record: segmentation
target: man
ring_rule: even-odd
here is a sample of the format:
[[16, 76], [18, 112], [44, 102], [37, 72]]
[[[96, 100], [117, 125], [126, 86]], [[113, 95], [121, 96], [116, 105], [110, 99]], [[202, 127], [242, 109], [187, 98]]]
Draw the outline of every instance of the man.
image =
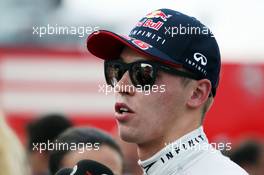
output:
[[251, 175], [262, 175], [264, 171], [264, 146], [262, 142], [258, 140], [252, 139], [248, 140], [245, 140], [234, 149], [232, 149], [228, 155], [232, 161], [233, 160], [236, 163], [242, 167]]
[[47, 142], [52, 142], [56, 137], [64, 131], [69, 128], [73, 125], [69, 119], [65, 116], [63, 114], [51, 113], [50, 114], [46, 114], [38, 116], [38, 119], [35, 120], [28, 124], [27, 128], [28, 140], [27, 151], [28, 149], [28, 156], [32, 171], [32, 175], [47, 175], [49, 174], [48, 163], [49, 165], [50, 152], [48, 149], [42, 152], [41, 153], [38, 149], [34, 148], [34, 145], [47, 144], [49, 143]]
[[22, 145], [14, 132], [7, 123], [3, 113], [0, 110], [0, 139], [1, 137], [0, 146], [0, 166], [1, 174], [8, 175], [12, 175], [16, 174], [23, 175], [28, 175], [30, 174], [30, 170], [28, 162], [26, 156], [24, 148], [23, 150], [23, 145]]
[[[217, 90], [221, 62], [219, 50], [217, 43], [209, 29], [194, 18], [169, 9], [160, 9], [148, 14], [137, 23], [128, 36], [121, 36], [108, 31], [99, 31], [89, 36], [87, 43], [88, 50], [94, 55], [105, 60], [105, 75], [107, 83], [115, 88], [116, 93], [115, 116], [118, 122], [119, 132], [122, 139], [128, 142], [136, 143], [138, 148], [139, 163], [146, 175], [211, 175], [246, 175], [245, 171], [210, 145], [202, 128], [203, 117], [211, 106]], [[117, 76], [110, 76], [109, 72], [119, 69]], [[147, 78], [144, 74], [146, 69], [150, 70]], [[143, 93], [150, 90], [149, 94]]]

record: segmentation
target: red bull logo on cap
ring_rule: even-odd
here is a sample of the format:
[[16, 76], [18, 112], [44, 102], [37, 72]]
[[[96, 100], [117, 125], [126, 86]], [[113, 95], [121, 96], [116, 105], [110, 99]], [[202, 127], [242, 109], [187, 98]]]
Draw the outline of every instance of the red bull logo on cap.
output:
[[163, 25], [164, 23], [160, 21], [156, 22], [155, 22], [151, 19], [145, 19], [142, 21], [138, 22], [136, 26], [139, 27], [143, 26], [144, 27], [150, 28], [158, 31]]
[[163, 12], [161, 10], [157, 10], [152, 12], [151, 12], [146, 15], [146, 18], [160, 18], [164, 21], [168, 21], [166, 20], [172, 16], [173, 15], [167, 15]]

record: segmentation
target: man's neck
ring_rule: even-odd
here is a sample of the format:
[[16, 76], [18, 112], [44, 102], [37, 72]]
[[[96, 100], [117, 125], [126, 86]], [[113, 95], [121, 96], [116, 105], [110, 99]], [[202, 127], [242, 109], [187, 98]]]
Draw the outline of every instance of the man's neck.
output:
[[140, 144], [137, 144], [138, 148], [137, 147], [138, 155], [140, 160], [145, 160], [151, 157], [156, 153], [163, 149], [166, 145], [168, 145], [178, 139], [190, 132], [198, 128], [200, 126], [198, 125], [192, 125], [191, 127], [181, 128], [175, 127], [174, 131], [172, 128], [171, 132], [166, 135], [148, 142]]

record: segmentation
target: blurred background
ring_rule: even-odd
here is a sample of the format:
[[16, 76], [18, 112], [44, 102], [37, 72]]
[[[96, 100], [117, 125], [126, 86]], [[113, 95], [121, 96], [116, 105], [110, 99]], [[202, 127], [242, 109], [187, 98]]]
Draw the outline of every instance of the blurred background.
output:
[[[264, 25], [263, 21], [264, 15], [264, 1], [258, 0], [245, 1], [237, 0], [230, 1], [226, 0], [219, 1], [203, 0], [199, 1], [191, 0], [187, 1], [181, 0], [153, 1], [127, 0], [44, 0], [0, 0], [0, 107], [9, 125], [14, 131], [24, 145], [27, 141], [26, 127], [28, 123], [48, 113], [58, 113], [65, 114], [76, 126], [83, 125], [96, 126], [116, 136], [116, 124], [113, 117], [114, 109], [114, 96], [99, 92], [99, 85], [104, 85], [103, 62], [93, 57], [86, 49], [86, 38], [90, 33], [99, 29], [105, 29], [124, 34], [128, 34], [138, 20], [151, 11], [161, 8], [170, 8], [195, 17], [201, 21], [211, 29], [217, 39], [222, 55], [222, 68], [220, 84], [214, 104], [212, 108], [207, 115], [204, 126], [206, 132], [211, 142], [231, 142], [234, 148], [244, 141], [250, 139], [258, 140], [262, 142], [264, 138], [264, 44]], [[59, 33], [56, 29], [60, 26], [66, 27], [69, 33]], [[42, 27], [49, 27], [54, 29], [45, 32]]]

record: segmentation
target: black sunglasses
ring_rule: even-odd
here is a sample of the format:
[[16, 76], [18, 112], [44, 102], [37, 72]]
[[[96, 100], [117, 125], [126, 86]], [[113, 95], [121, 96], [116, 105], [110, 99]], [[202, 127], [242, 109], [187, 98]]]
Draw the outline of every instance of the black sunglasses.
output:
[[104, 62], [104, 67], [105, 77], [107, 84], [112, 86], [113, 88], [120, 81], [126, 71], [127, 71], [128, 69], [130, 78], [134, 86], [138, 88], [144, 88], [144, 90], [149, 90], [147, 89], [154, 85], [158, 71], [161, 70], [168, 73], [175, 75], [192, 79], [197, 80], [202, 79], [197, 76], [188, 72], [181, 71], [167, 65], [151, 61], [138, 61], [130, 63], [124, 63], [123, 61], [119, 60], [108, 60]]

